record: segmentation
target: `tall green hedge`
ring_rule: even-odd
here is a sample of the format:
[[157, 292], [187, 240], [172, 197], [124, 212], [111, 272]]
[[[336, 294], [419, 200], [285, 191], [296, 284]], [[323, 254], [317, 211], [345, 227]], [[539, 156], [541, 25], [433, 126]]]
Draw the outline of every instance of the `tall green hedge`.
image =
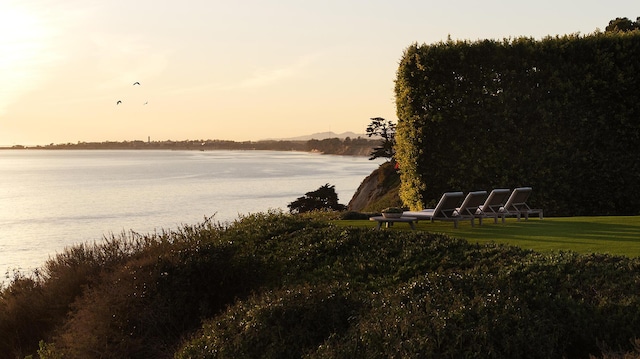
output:
[[414, 44], [406, 49], [399, 65], [395, 87], [398, 118], [396, 156], [402, 171], [401, 197], [413, 210], [431, 205], [446, 191], [457, 190], [465, 191], [497, 188], [534, 187], [531, 203], [551, 215], [640, 214], [640, 30], [624, 33], [596, 33], [584, 36], [568, 35], [536, 40], [529, 38], [475, 41], [450, 41], [427, 45]]

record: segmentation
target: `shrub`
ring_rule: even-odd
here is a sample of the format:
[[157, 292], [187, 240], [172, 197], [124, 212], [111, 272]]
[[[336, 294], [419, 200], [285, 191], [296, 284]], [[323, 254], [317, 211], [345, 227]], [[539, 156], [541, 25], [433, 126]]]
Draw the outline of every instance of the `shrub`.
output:
[[237, 254], [236, 246], [230, 242], [190, 240], [167, 243], [160, 252], [151, 246], [132, 257], [114, 271], [102, 274], [99, 283], [85, 292], [75, 305], [75, 309], [62, 330], [55, 338], [55, 344], [59, 351], [70, 357], [91, 357], [98, 347], [103, 351], [102, 357], [124, 358], [170, 357], [176, 344], [184, 333], [196, 329], [203, 319], [217, 314], [236, 299], [247, 295], [261, 280], [263, 271], [258, 261]]
[[[210, 222], [124, 242], [68, 251], [50, 266], [52, 276], [28, 278], [19, 275], [0, 294], [0, 344], [4, 356], [21, 358], [39, 353], [42, 359], [63, 357], [142, 358], [276, 357], [280, 358], [379, 357], [460, 357], [507, 358], [516, 357], [567, 358], [599, 356], [633, 355], [634, 339], [640, 337], [640, 294], [636, 293], [640, 277], [640, 260], [606, 255], [580, 255], [570, 252], [543, 254], [503, 245], [475, 245], [461, 239], [415, 231], [376, 231], [371, 229], [335, 227], [320, 215], [292, 215], [270, 212], [247, 216], [223, 227]], [[68, 292], [59, 303], [50, 299], [65, 288]]]
[[347, 208], [345, 205], [338, 203], [338, 197], [335, 191], [335, 186], [326, 184], [316, 190], [308, 192], [303, 196], [290, 203], [287, 207], [289, 208], [291, 213], [302, 213], [320, 210], [339, 211], [343, 211]]
[[225, 314], [205, 323], [200, 334], [186, 345], [175, 357], [180, 358], [211, 358], [215, 357], [238, 358], [299, 358], [314, 351], [328, 339], [344, 332], [350, 325], [349, 321], [362, 305], [349, 294], [348, 285], [341, 284], [333, 285], [329, 284], [318, 286], [303, 286], [266, 292], [241, 302], [228, 309]]
[[[640, 30], [548, 37], [538, 40], [524, 37], [500, 40], [454, 41], [408, 46], [400, 62], [395, 83], [396, 106], [398, 118], [395, 149], [402, 179], [400, 195], [406, 205], [415, 210], [423, 208], [446, 192], [453, 190], [467, 191], [497, 188], [533, 187], [536, 194], [529, 200], [533, 208], [544, 208], [549, 216], [616, 215], [637, 215], [640, 211], [640, 203], [627, 199], [640, 197], [640, 173], [637, 144], [640, 139], [640, 104], [638, 93], [632, 90], [640, 87]], [[481, 149], [483, 156], [475, 155]]]
[[345, 220], [366, 220], [370, 218], [374, 214], [367, 213], [363, 213], [355, 211], [346, 211], [341, 214], [340, 219]]

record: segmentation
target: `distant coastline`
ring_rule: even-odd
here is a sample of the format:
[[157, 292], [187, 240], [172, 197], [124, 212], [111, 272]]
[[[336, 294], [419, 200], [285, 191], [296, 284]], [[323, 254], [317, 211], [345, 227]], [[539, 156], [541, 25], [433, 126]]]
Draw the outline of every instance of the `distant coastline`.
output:
[[170, 140], [160, 141], [144, 141], [140, 140], [128, 141], [82, 142], [31, 146], [15, 145], [8, 147], [0, 147], [1, 150], [29, 149], [48, 150], [196, 150], [200, 151], [219, 150], [260, 150], [313, 152], [325, 154], [360, 156], [368, 156], [374, 147], [379, 144], [380, 140], [360, 137], [354, 138], [336, 138], [301, 140], [277, 140], [243, 141], [239, 142], [227, 140], [192, 140], [174, 141]]

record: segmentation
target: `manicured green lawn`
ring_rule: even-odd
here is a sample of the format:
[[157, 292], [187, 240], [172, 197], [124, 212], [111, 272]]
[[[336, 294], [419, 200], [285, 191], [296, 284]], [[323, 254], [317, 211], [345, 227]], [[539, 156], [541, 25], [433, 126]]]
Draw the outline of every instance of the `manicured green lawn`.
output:
[[[583, 253], [604, 253], [634, 257], [640, 256], [640, 216], [619, 216], [617, 217], [568, 217], [546, 218], [542, 221], [536, 217], [518, 222], [515, 218], [507, 218], [506, 223], [494, 224], [492, 219], [483, 221], [483, 225], [472, 227], [469, 221], [460, 222], [458, 228], [454, 230], [452, 222], [437, 221], [432, 223], [425, 221], [418, 222], [415, 230], [444, 233], [454, 237], [463, 238], [472, 243], [487, 243], [491, 242], [508, 244], [538, 251], [556, 251], [567, 250]], [[372, 221], [360, 220], [341, 220], [334, 222], [340, 226], [371, 227], [375, 229], [376, 223]], [[410, 230], [409, 224], [403, 223], [397, 223], [391, 228], [382, 230]]]

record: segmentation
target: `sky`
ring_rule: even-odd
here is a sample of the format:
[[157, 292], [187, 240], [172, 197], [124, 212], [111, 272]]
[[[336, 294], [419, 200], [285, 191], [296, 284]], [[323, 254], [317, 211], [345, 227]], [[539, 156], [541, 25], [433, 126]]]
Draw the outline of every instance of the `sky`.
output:
[[327, 0], [321, 1], [281, 0], [0, 0], [0, 146], [139, 140], [198, 140], [215, 139], [241, 141], [292, 137], [327, 131], [364, 133], [372, 116], [397, 121], [393, 88], [397, 67], [405, 49], [415, 43], [430, 44], [442, 41], [516, 38], [522, 36], [536, 38], [577, 33], [586, 35], [605, 28], [610, 20], [623, 16], [633, 20], [640, 16], [640, 1], [562, 0], [515, 1], [511, 0], [435, 0]]

